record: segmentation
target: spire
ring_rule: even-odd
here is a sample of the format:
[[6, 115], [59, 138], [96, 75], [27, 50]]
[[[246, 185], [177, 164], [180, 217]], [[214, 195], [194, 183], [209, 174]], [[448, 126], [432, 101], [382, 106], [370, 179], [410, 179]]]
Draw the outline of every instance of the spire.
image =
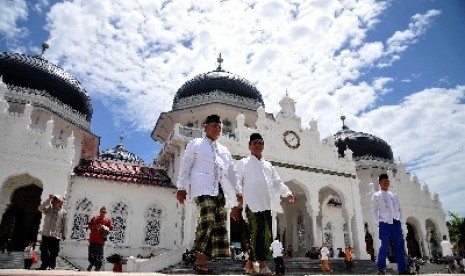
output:
[[345, 124], [345, 120], [346, 118], [343, 114], [340, 118], [342, 121], [342, 129], [348, 129], [348, 128]]
[[44, 54], [47, 48], [48, 50], [49, 46], [46, 42], [43, 42], [42, 45], [42, 51], [37, 57], [41, 59], [44, 59]]
[[122, 130], [119, 138], [119, 145], [118, 143], [117, 147], [123, 147], [124, 133]]
[[220, 52], [219, 55], [217, 59], [218, 64], [218, 68], [217, 66], [216, 71], [223, 71], [221, 65], [223, 61], [221, 54]]

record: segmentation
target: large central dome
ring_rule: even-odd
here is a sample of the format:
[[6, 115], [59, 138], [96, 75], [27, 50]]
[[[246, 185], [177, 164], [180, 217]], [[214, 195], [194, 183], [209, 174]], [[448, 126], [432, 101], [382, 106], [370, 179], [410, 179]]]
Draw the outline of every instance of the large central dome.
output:
[[[245, 108], [249, 108], [255, 110], [259, 107], [264, 107], [263, 99], [261, 94], [255, 86], [247, 80], [235, 74], [222, 70], [220, 64], [217, 69], [213, 71], [197, 75], [192, 79], [183, 84], [178, 90], [174, 97], [172, 109], [175, 110], [182, 109], [196, 105], [214, 102], [221, 102], [227, 104], [236, 105]], [[223, 61], [220, 56], [219, 61]]]
[[33, 57], [22, 54], [2, 52], [0, 55], [0, 76], [3, 76], [3, 82], [10, 85], [43, 91], [50, 96], [67, 105], [85, 116], [86, 120], [90, 122], [92, 115], [92, 107], [90, 97], [77, 79], [61, 68], [40, 57]]

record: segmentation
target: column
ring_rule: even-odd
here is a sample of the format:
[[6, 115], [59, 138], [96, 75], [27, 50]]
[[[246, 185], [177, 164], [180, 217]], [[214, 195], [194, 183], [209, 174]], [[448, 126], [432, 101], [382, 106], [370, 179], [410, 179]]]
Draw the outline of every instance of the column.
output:
[[317, 230], [317, 221], [318, 211], [312, 211], [312, 224], [313, 242], [313, 246], [319, 246], [318, 243], [321, 239], [320, 235], [318, 235]]
[[[353, 214], [350, 214], [349, 212], [348, 217], [348, 231], [349, 243], [351, 247], [355, 246], [353, 245], [352, 230], [352, 222]], [[345, 246], [347, 246], [346, 244]]]

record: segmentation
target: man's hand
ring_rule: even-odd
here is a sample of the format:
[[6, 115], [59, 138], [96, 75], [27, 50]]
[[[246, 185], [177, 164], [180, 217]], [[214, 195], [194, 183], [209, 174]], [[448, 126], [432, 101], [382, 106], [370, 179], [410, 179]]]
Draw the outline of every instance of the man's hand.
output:
[[178, 190], [177, 193], [177, 199], [180, 204], [184, 204], [184, 201], [185, 203], [187, 193], [186, 190]]
[[231, 217], [236, 221], [240, 219], [241, 218], [242, 208], [240, 208], [236, 206], [232, 208], [231, 213]]
[[289, 202], [295, 204], [296, 200], [293, 194], [289, 194], [291, 195], [288, 195], [288, 198]]

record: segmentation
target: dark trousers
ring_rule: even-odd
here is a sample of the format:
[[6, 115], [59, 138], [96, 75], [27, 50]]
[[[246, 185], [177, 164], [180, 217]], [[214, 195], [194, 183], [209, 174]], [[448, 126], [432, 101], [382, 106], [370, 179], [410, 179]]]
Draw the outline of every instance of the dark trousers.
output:
[[41, 268], [44, 269], [50, 268], [53, 269], [56, 267], [56, 259], [58, 255], [59, 251], [59, 241], [61, 240], [52, 237], [42, 236], [42, 242], [40, 247], [41, 255]]
[[24, 269], [30, 269], [32, 265], [33, 261], [32, 259], [24, 259]]
[[389, 245], [392, 244], [393, 246], [394, 255], [397, 265], [398, 273], [407, 271], [406, 259], [405, 257], [404, 242], [401, 225], [401, 222], [397, 220], [394, 220], [393, 224], [390, 224], [382, 222], [379, 223], [379, 238], [381, 241], [381, 245], [379, 250], [377, 262], [377, 266], [379, 270], [385, 270], [386, 266], [386, 259], [389, 249]]
[[275, 274], [278, 275], [284, 275], [285, 273], [284, 260], [285, 259], [281, 256], [274, 258], [275, 268]]
[[92, 243], [90, 243], [88, 249], [88, 255], [89, 267], [95, 266], [96, 270], [100, 270], [100, 269], [102, 265], [104, 253], [104, 246], [100, 244]]

